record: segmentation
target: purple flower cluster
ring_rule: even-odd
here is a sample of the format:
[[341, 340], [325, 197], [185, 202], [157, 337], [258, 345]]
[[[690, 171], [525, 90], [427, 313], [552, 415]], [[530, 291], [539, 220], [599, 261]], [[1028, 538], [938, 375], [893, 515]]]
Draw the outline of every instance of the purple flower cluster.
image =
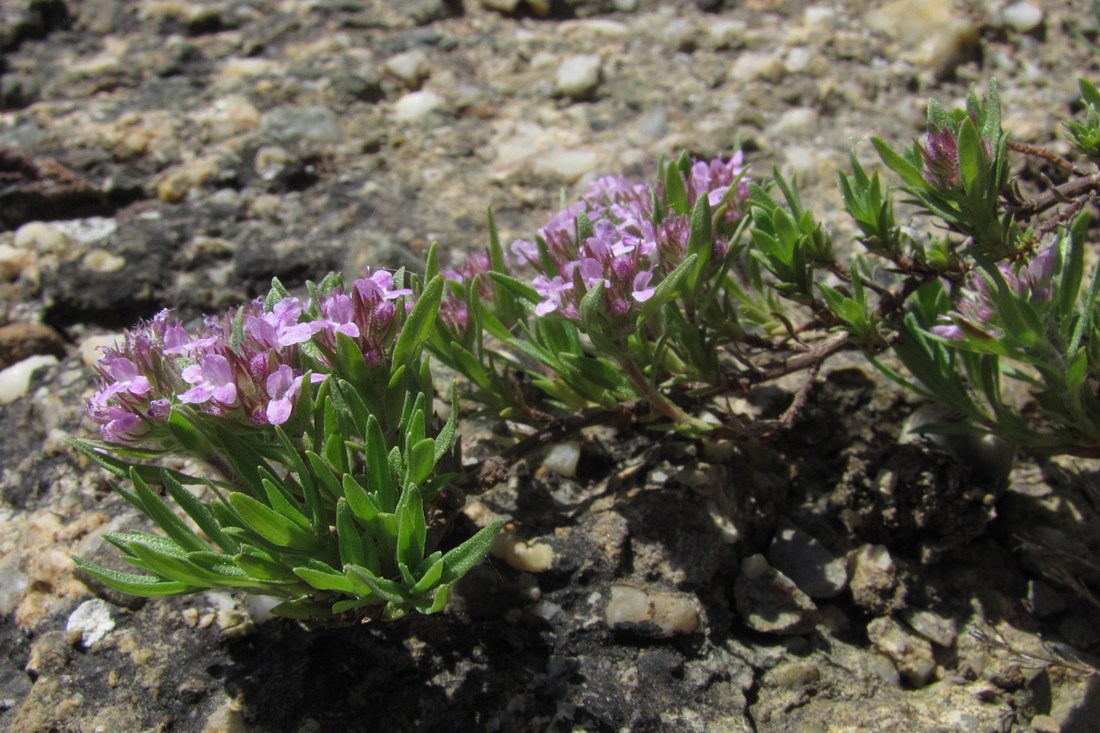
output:
[[[579, 319], [579, 299], [584, 292], [602, 284], [604, 291], [604, 312], [612, 319], [620, 322], [654, 294], [656, 285], [685, 258], [690, 234], [689, 216], [670, 212], [662, 217], [654, 216], [654, 198], [664, 195], [662, 187], [635, 183], [624, 178], [607, 176], [597, 179], [579, 201], [553, 215], [538, 232], [538, 241], [516, 240], [510, 247], [517, 260], [529, 263], [538, 272], [531, 284], [542, 299], [535, 308], [538, 316], [556, 313], [568, 319]], [[706, 196], [715, 214], [714, 260], [721, 260], [730, 246], [723, 233], [744, 214], [743, 205], [749, 195], [742, 155], [739, 151], [729, 160], [695, 161], [683, 181], [692, 207], [700, 196]], [[591, 234], [579, 241], [578, 221], [582, 214], [592, 223]], [[540, 245], [544, 245], [546, 256], [540, 256]]]
[[[954, 310], [944, 316], [944, 323], [932, 327], [931, 332], [944, 339], [956, 341], [965, 340], [968, 334], [983, 334], [987, 337], [999, 338], [1001, 334], [997, 326], [998, 316], [994, 295], [987, 277], [978, 270], [970, 274]], [[1035, 305], [1040, 305], [1048, 302], [1053, 292], [1052, 278], [1058, 252], [1057, 243], [1052, 243], [1028, 262], [1026, 266], [1015, 268], [1008, 262], [999, 263], [998, 268], [1007, 285], [1016, 296]]]
[[[479, 296], [485, 302], [493, 297], [493, 286], [488, 274], [491, 269], [490, 257], [487, 252], [479, 251], [471, 254], [464, 261], [454, 268], [442, 271], [443, 277], [448, 281], [469, 286], [477, 278]], [[439, 315], [454, 334], [465, 333], [468, 325], [468, 307], [465, 300], [448, 291], [440, 303]]]
[[353, 339], [369, 365], [380, 365], [396, 332], [396, 308], [411, 295], [411, 290], [395, 287], [393, 275], [384, 271], [368, 272], [346, 293], [339, 287], [316, 303], [285, 296], [266, 311], [260, 298], [222, 316], [206, 318], [198, 333], [189, 332], [167, 309], [125, 334], [122, 343], [106, 349], [97, 366], [103, 385], [88, 402], [86, 412], [109, 442], [138, 443], [161, 437], [173, 405], [186, 405], [197, 411], [249, 425], [281, 425], [289, 420], [307, 377], [314, 383], [324, 380], [332, 369], [324, 355], [334, 351], [338, 333]]

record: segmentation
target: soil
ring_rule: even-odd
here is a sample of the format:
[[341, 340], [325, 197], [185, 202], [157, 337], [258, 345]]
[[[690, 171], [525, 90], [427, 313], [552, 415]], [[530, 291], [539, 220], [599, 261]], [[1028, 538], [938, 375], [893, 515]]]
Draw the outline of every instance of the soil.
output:
[[[920, 406], [853, 354], [830, 361], [793, 428], [774, 437], [735, 445], [681, 440], [620, 426], [585, 429], [575, 473], [544, 466], [545, 450], [508, 467], [508, 480], [472, 500], [454, 524], [452, 542], [494, 515], [509, 518], [509, 538], [463, 580], [447, 613], [368, 625], [312, 629], [268, 617], [259, 604], [225, 593], [142, 601], [84, 584], [69, 555], [117, 563], [104, 531], [146, 526], [97, 470], [66, 447], [65, 438], [92, 434], [81, 410], [93, 387], [94, 347], [166, 306], [189, 320], [264, 292], [273, 276], [294, 288], [333, 269], [418, 266], [430, 242], [439, 241], [449, 265], [486, 241], [485, 209], [490, 204], [506, 243], [540, 227], [559, 201], [606, 172], [648, 178], [662, 156], [729, 154], [738, 140], [758, 177], [775, 167], [798, 176], [801, 193], [847, 250], [851, 231], [838, 207], [835, 176], [851, 152], [873, 167], [872, 134], [901, 145], [920, 134], [928, 96], [953, 104], [997, 78], [1011, 135], [1067, 152], [1057, 122], [1072, 114], [1078, 76], [1097, 78], [1097, 17], [1086, 2], [1055, 3], [754, 0], [423, 0], [394, 4], [376, 0], [0, 0], [0, 369], [36, 357], [42, 366], [0, 406], [0, 729], [16, 732], [619, 731], [1092, 731], [1100, 729], [1100, 463], [1074, 459], [1036, 460], [1001, 452], [984, 465], [928, 442], [901, 440], [903, 422]], [[789, 400], [794, 384], [768, 385], [747, 396], [744, 409], [774, 418]], [[470, 457], [491, 457], [498, 425], [470, 421], [463, 433]], [[593, 80], [561, 78], [564, 60], [596, 57]], [[641, 598], [650, 615], [619, 615], [626, 597]], [[1033, 181], [1056, 173], [1023, 161], [1016, 172]], [[95, 613], [101, 639], [77, 620]], [[513, 549], [540, 547], [539, 563]], [[652, 609], [677, 608], [675, 623]]]

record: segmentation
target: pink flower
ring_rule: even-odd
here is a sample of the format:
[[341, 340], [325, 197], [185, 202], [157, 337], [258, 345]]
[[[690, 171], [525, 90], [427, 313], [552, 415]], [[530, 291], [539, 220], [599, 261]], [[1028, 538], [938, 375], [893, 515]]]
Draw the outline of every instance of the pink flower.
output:
[[212, 354], [202, 358], [199, 363], [186, 367], [182, 373], [183, 380], [194, 387], [178, 396], [180, 401], [187, 404], [200, 404], [212, 400], [224, 406], [232, 406], [237, 400], [237, 390], [232, 367], [224, 356]]
[[284, 364], [280, 366], [268, 376], [265, 385], [267, 393], [270, 399], [265, 410], [265, 415], [268, 423], [272, 425], [281, 425], [288, 420], [293, 408], [294, 400], [300, 391], [303, 375], [295, 375], [291, 367]]

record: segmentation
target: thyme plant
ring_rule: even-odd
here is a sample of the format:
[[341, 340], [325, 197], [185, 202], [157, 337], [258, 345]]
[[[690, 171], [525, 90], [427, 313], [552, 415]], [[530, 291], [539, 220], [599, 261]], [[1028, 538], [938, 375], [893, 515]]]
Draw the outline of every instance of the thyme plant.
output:
[[[844, 349], [860, 349], [882, 371], [907, 388], [946, 406], [953, 417], [924, 431], [988, 433], [1040, 455], [1100, 456], [1100, 269], [1090, 252], [1088, 209], [1100, 187], [1100, 91], [1082, 80], [1083, 112], [1065, 128], [1080, 161], [1011, 141], [1003, 131], [997, 86], [991, 83], [983, 102], [972, 89], [965, 109], [950, 111], [930, 100], [926, 138], [900, 150], [872, 137], [880, 161], [901, 180], [891, 187], [852, 156], [851, 171], [838, 177], [845, 208], [859, 231], [857, 254], [840, 262], [831, 235], [801, 202], [793, 181], [752, 179], [740, 153], [704, 162], [687, 156], [661, 163], [655, 183], [641, 184], [619, 177], [598, 178], [578, 202], [565, 205], [531, 238], [503, 247], [489, 212], [489, 247], [445, 271], [433, 246], [423, 279], [370, 271], [347, 290], [330, 274], [301, 301], [276, 282], [268, 296], [188, 331], [166, 311], [133, 330], [99, 362], [102, 387], [89, 402], [88, 414], [101, 428], [104, 441], [74, 441], [79, 450], [132, 484], [117, 490], [158, 525], [164, 536], [124, 531], [106, 537], [140, 573], [124, 573], [77, 561], [87, 574], [118, 590], [151, 597], [225, 587], [286, 598], [275, 613], [311, 620], [340, 614], [371, 618], [441, 610], [452, 585], [486, 553], [500, 525], [492, 524], [446, 553], [436, 548], [450, 506], [446, 487], [456, 477], [452, 444], [459, 412], [454, 393], [448, 421], [437, 425], [427, 353], [466, 377], [466, 394], [487, 412], [541, 428], [512, 453], [599, 420], [627, 417], [655, 429], [734, 439], [778, 430], [794, 422], [825, 360]], [[749, 422], [720, 409], [719, 399], [801, 371], [805, 383], [779, 418]], [[1048, 177], [1030, 194], [1013, 174], [1016, 155], [1038, 160]], [[191, 475], [155, 465], [167, 453], [204, 462], [210, 474]], [[900, 224], [894, 203], [898, 195], [932, 226]], [[482, 484], [497, 481], [504, 456], [483, 471]], [[1007, 397], [1008, 380], [1019, 383], [1027, 401]]]
[[[422, 347], [435, 319], [443, 287], [442, 277], [404, 289], [391, 273], [370, 271], [346, 292], [336, 274], [313, 286], [305, 304], [276, 282], [268, 296], [206, 322], [198, 332], [189, 332], [166, 311], [125, 334], [125, 342], [105, 352], [98, 365], [104, 385], [89, 402], [88, 415], [100, 425], [105, 441], [75, 440], [75, 446], [96, 462], [131, 482], [132, 490], [118, 486], [118, 492], [154, 521], [165, 536], [136, 531], [107, 534], [126, 562], [145, 573], [118, 572], [77, 559], [80, 569], [107, 586], [135, 595], [162, 596], [224, 587], [285, 598], [274, 613], [308, 620], [337, 615], [396, 618], [414, 609], [429, 614], [445, 606], [451, 586], [486, 553], [500, 524], [490, 525], [447, 553], [434, 548], [448, 501], [443, 491], [454, 477], [452, 447], [457, 411], [440, 427], [434, 418], [432, 385]], [[196, 459], [211, 469], [211, 475], [189, 475], [148, 463], [167, 453]]]

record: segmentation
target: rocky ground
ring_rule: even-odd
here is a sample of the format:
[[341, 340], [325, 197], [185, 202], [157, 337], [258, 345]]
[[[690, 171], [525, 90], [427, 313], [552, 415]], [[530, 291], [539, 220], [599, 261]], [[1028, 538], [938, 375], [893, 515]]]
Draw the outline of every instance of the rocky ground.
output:
[[[834, 176], [850, 152], [872, 164], [871, 134], [901, 143], [922, 132], [925, 99], [960, 102], [969, 84], [1000, 80], [1008, 129], [1018, 141], [1047, 143], [1072, 108], [1078, 75], [1097, 79], [1096, 18], [1087, 2], [760, 0], [0, 0], [0, 668], [0, 727], [13, 731], [731, 731], [1091, 731], [1100, 728], [1100, 607], [1092, 594], [1100, 581], [1100, 471], [1094, 462], [1018, 460], [1008, 483], [924, 445], [897, 441], [913, 400], [884, 387], [859, 360], [840, 361], [827, 374], [794, 430], [773, 440], [724, 450], [602, 428], [514, 466], [511, 479], [469, 506], [456, 532], [494, 513], [512, 518], [513, 532], [463, 584], [450, 613], [381, 625], [306, 631], [226, 593], [143, 602], [89, 589], [74, 575], [70, 553], [110, 561], [102, 532], [142, 524], [97, 472], [71, 454], [63, 439], [90, 434], [81, 406], [93, 387], [88, 365], [120, 329], [167, 306], [192, 318], [254, 297], [275, 275], [291, 286], [340, 268], [416, 266], [433, 240], [451, 261], [486, 241], [485, 206], [492, 204], [504, 241], [530, 233], [567, 194], [603, 172], [649, 177], [663, 154], [717, 155], [740, 143], [756, 171], [797, 173], [804, 195], [843, 238]], [[764, 412], [782, 396], [764, 389], [750, 400]]]

